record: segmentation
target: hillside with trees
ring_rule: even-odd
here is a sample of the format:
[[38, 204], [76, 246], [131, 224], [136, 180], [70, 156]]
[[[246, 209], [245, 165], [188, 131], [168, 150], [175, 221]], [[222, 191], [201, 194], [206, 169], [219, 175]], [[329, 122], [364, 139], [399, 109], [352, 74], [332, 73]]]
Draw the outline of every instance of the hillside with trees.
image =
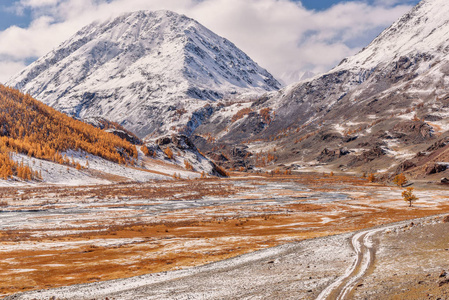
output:
[[113, 134], [71, 118], [26, 95], [14, 89], [0, 85], [0, 177], [5, 179], [14, 176], [25, 179], [39, 178], [38, 172], [33, 172], [29, 167], [11, 159], [11, 152], [21, 153], [36, 158], [79, 167], [63, 153], [69, 150], [83, 151], [120, 164], [133, 164], [138, 155], [136, 146]]

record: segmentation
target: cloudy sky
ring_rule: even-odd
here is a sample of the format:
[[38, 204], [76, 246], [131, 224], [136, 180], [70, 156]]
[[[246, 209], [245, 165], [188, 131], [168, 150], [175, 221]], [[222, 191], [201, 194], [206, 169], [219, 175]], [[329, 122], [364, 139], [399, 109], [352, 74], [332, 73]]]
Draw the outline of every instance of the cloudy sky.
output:
[[152, 10], [167, 9], [182, 13], [195, 19], [216, 33], [232, 41], [258, 63], [285, 83], [295, 82], [305, 70], [317, 73], [327, 71], [345, 57], [355, 53], [365, 46], [383, 30], [418, 3], [419, 0], [278, 0], [16, 0], [0, 0], [0, 82], [5, 82], [12, 76], [39, 57], [49, 52], [84, 26], [98, 19], [110, 18], [125, 12], [145, 9]]

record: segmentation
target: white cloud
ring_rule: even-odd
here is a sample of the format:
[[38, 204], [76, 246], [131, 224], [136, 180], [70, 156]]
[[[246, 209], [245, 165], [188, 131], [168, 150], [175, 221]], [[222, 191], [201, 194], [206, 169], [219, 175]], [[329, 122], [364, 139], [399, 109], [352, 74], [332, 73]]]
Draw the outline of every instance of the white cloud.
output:
[[19, 72], [25, 67], [25, 63], [21, 62], [17, 62], [12, 60], [0, 60], [0, 66], [1, 70], [0, 75], [0, 83], [2, 82], [6, 82], [9, 78], [11, 74], [15, 74]]
[[[366, 35], [389, 25], [412, 7], [408, 5], [394, 5], [408, 0], [376, 0], [375, 4], [369, 5], [364, 2], [344, 2], [324, 11], [308, 11], [298, 2], [287, 0], [118, 0], [111, 1], [100, 0], [21, 0], [18, 5], [21, 9], [32, 9], [34, 20], [28, 28], [11, 27], [0, 33], [0, 57], [10, 57], [16, 61], [25, 61], [26, 58], [42, 56], [68, 38], [83, 26], [97, 19], [103, 19], [118, 15], [124, 12], [145, 9], [151, 10], [166, 9], [185, 14], [195, 19], [216, 33], [229, 39], [256, 61], [279, 78], [288, 83], [297, 80], [298, 74], [305, 70], [316, 72], [323, 72], [335, 65], [343, 58], [356, 52], [365, 45]], [[5, 61], [0, 61], [1, 78], [12, 76], [16, 70], [4, 67]]]
[[59, 1], [60, 0], [21, 0], [19, 4], [25, 7], [33, 7], [31, 8], [46, 6], [56, 5]]

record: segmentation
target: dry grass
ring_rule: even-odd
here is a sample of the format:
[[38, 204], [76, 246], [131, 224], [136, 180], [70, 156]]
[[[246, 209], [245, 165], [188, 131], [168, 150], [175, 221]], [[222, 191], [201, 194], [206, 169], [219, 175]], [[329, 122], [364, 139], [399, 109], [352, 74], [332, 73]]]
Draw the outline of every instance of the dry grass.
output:
[[[47, 288], [73, 284], [121, 278], [193, 266], [224, 259], [256, 250], [288, 242], [352, 231], [385, 223], [449, 212], [449, 206], [442, 202], [433, 206], [408, 209], [401, 199], [379, 199], [371, 195], [377, 191], [391, 191], [399, 188], [367, 183], [366, 179], [336, 175], [304, 174], [300, 176], [248, 177], [220, 180], [215, 179], [139, 184], [121, 184], [105, 186], [70, 188], [58, 187], [21, 189], [29, 200], [21, 200], [16, 189], [4, 189], [3, 198], [11, 204], [22, 204], [17, 210], [39, 206], [31, 199], [44, 199], [56, 207], [82, 202], [92, 208], [126, 208], [110, 214], [86, 216], [77, 222], [72, 222], [73, 228], [56, 228], [52, 226], [4, 231], [0, 231], [0, 240], [6, 250], [0, 252], [0, 294], [4, 295], [27, 290]], [[243, 199], [242, 202], [219, 202], [211, 206], [193, 207], [160, 212], [152, 219], [144, 218], [138, 220], [132, 215], [128, 215], [126, 209], [133, 209], [143, 204], [150, 205], [160, 199], [169, 199], [175, 201], [201, 201], [206, 197]], [[314, 202], [313, 196], [321, 192], [357, 193], [345, 200], [326, 203]], [[307, 187], [307, 191], [283, 188], [264, 190], [265, 186], [280, 182], [284, 184], [295, 182], [297, 186]], [[272, 203], [271, 196], [293, 199], [287, 203]], [[103, 201], [108, 199], [118, 200], [117, 204]], [[399, 205], [393, 206], [387, 204], [396, 201]]]

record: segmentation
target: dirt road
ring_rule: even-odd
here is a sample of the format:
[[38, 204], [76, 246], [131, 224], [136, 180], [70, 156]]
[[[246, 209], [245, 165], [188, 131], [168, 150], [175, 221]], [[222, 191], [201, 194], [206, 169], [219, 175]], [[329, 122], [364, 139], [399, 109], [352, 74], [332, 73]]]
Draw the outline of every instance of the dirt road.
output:
[[393, 226], [386, 226], [379, 228], [365, 230], [354, 234], [351, 240], [351, 245], [355, 254], [355, 259], [350, 268], [346, 271], [344, 275], [340, 277], [334, 282], [322, 291], [317, 298], [317, 300], [332, 299], [340, 300], [349, 299], [352, 291], [359, 281], [366, 274], [369, 269], [373, 267], [376, 249], [375, 244], [373, 241], [373, 237], [380, 232], [392, 229], [393, 228], [398, 227], [398, 224]]
[[[419, 249], [410, 248], [410, 243], [415, 243], [416, 236], [403, 238], [402, 230], [394, 229], [397, 235], [378, 232], [376, 225], [432, 215], [449, 211], [448, 192], [444, 190], [419, 191], [419, 200], [412, 209], [405, 206], [396, 187], [377, 185], [368, 185], [351, 177], [312, 177], [258, 180], [186, 182], [157, 184], [112, 186], [51, 190], [31, 189], [24, 191], [11, 190], [2, 199], [8, 203], [2, 209], [0, 260], [0, 293], [4, 296], [23, 291], [41, 290], [13, 297], [22, 299], [47, 299], [51, 297], [74, 299], [110, 298], [121, 299], [229, 299], [233, 298], [312, 299], [330, 297], [370, 298], [373, 293], [393, 282], [383, 294], [396, 293], [397, 286], [413, 271], [419, 280], [402, 288], [409, 289], [418, 282], [428, 282], [436, 268], [441, 268], [449, 259], [449, 243], [445, 240], [432, 244], [427, 241], [429, 237], [442, 238], [445, 234], [434, 235], [432, 229], [422, 233], [423, 247]], [[377, 252], [370, 250], [375, 240], [379, 240]], [[344, 235], [313, 239], [314, 237], [334, 235], [346, 231]], [[323, 190], [323, 182], [333, 183]], [[297, 244], [290, 241], [308, 239]], [[179, 193], [180, 188], [190, 192]], [[267, 249], [242, 255], [258, 249]], [[422, 267], [427, 260], [429, 267]], [[374, 253], [377, 260], [373, 266]], [[203, 264], [222, 260], [214, 264]], [[285, 246], [269, 248], [281, 244]]]

